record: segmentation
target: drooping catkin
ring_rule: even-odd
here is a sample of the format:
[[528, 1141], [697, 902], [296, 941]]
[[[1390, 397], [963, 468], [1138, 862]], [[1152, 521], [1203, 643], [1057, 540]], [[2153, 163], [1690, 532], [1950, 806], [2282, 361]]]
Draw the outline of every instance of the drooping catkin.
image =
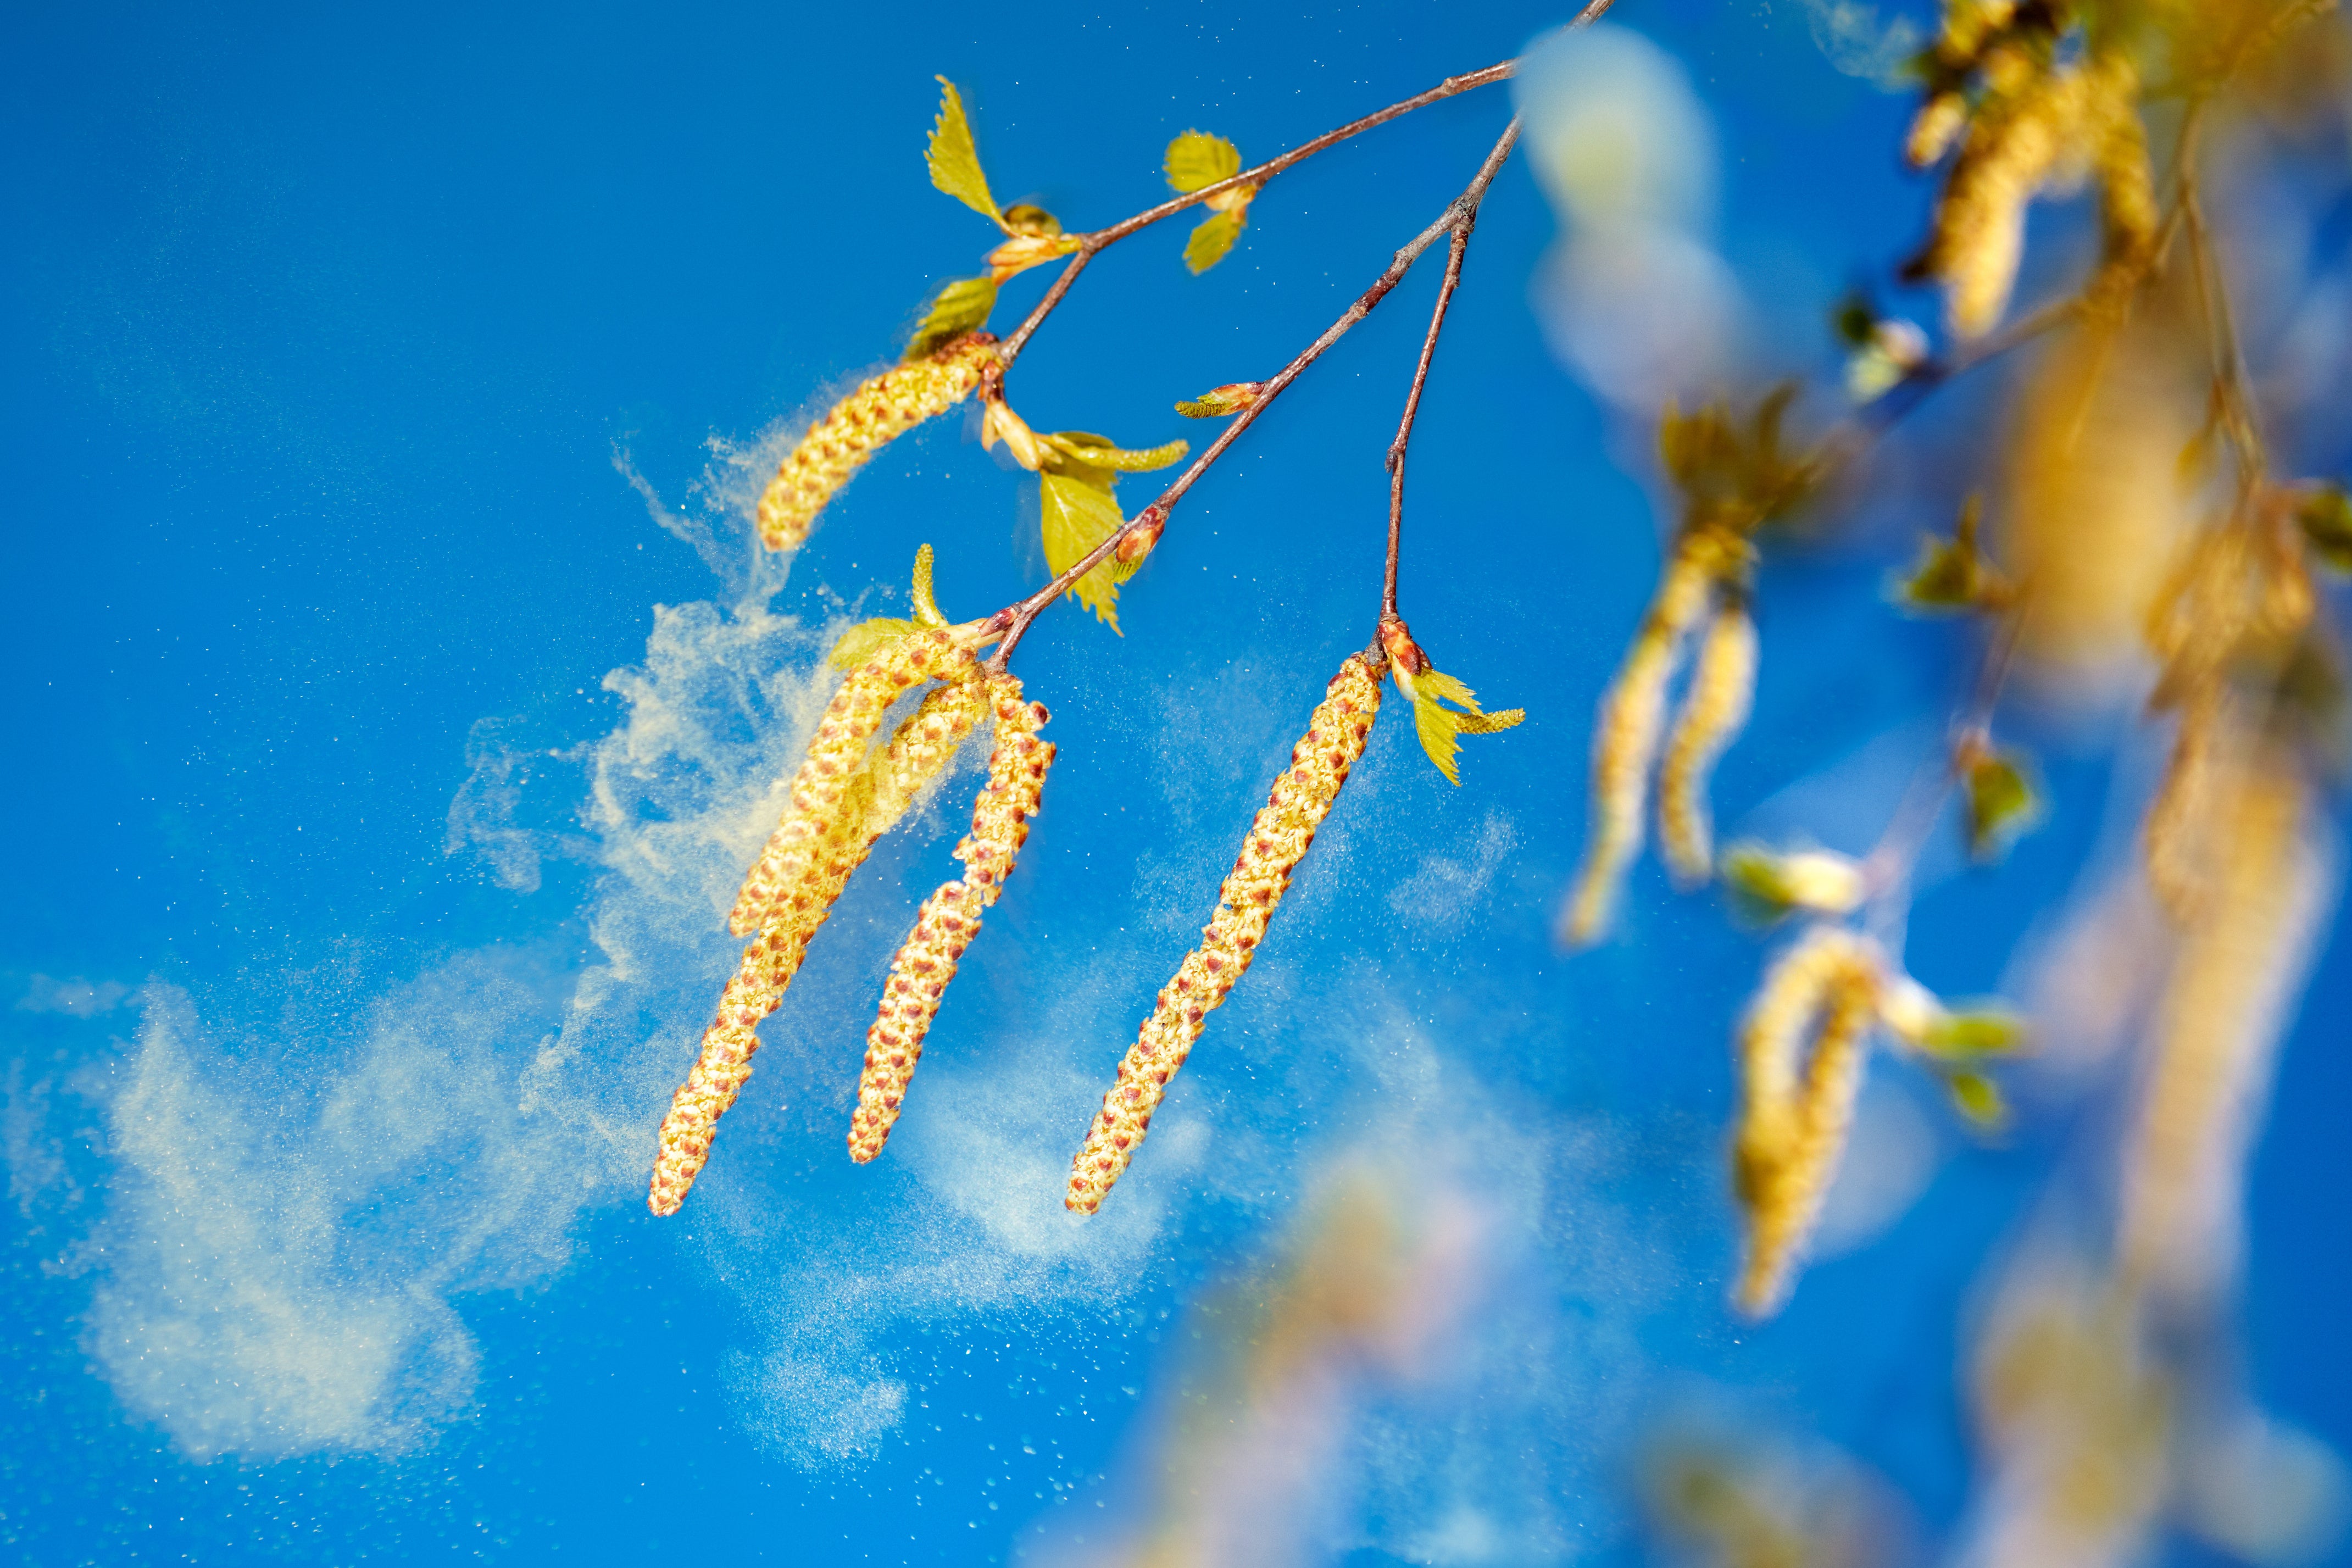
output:
[[[803, 768], [786, 826], [796, 829], [778, 860], [774, 892], [759, 913], [760, 925], [724, 992], [717, 1016], [706, 1031], [694, 1065], [662, 1123], [647, 1205], [656, 1215], [675, 1214], [708, 1158], [718, 1120], [730, 1108], [750, 1074], [759, 1023], [776, 1008], [851, 875], [975, 721], [986, 700], [971, 656], [941, 631], [911, 637], [852, 673], [812, 743], [811, 763], [824, 753], [835, 765], [824, 769]], [[864, 743], [896, 695], [924, 678], [924, 670], [949, 676], [950, 684], [930, 694], [873, 758], [864, 755]]]
[[1707, 789], [1714, 763], [1738, 734], [1749, 715], [1758, 665], [1758, 643], [1754, 624], [1743, 604], [1729, 598], [1721, 603], [1701, 639], [1691, 682], [1668, 740], [1659, 776], [1658, 806], [1661, 844], [1671, 874], [1684, 886], [1704, 885], [1713, 872], [1712, 830]]
[[1291, 877], [1360, 755], [1381, 701], [1381, 681], [1360, 654], [1343, 662], [1246, 837], [1199, 946], [1184, 958], [1118, 1068], [1116, 1079], [1073, 1164], [1065, 1206], [1080, 1214], [1093, 1214], [1134, 1156], [1172, 1079], [1202, 1033], [1207, 1015], [1220, 1005], [1252, 962]]
[[1738, 1046], [1742, 1072], [1743, 1109], [1734, 1149], [1735, 1189], [1748, 1216], [1748, 1258], [1733, 1296], [1740, 1310], [1759, 1318], [1777, 1309], [1787, 1291], [1799, 1252], [1812, 1229], [1845, 1143], [1864, 1067], [1867, 1034], [1877, 1012], [1882, 969], [1874, 947], [1846, 929], [1816, 927], [1769, 970], [1738, 1032]]
[[982, 912], [997, 900], [1040, 805], [1045, 779], [1056, 748], [1035, 738], [1048, 716], [1042, 705], [1024, 702], [1016, 677], [990, 676], [985, 689], [997, 723], [988, 781], [974, 805], [971, 833], [954, 850], [966, 866], [963, 879], [946, 882], [923, 902], [912, 931], [895, 956], [876, 1021], [871, 1026], [848, 1142], [852, 1160], [866, 1163], [880, 1154], [898, 1113], [929, 1026], [963, 952], [979, 931]]
[[2225, 1287], [2234, 1269], [2247, 1153], [2263, 1105], [2271, 1055], [2324, 899], [2324, 856], [2315, 853], [2305, 832], [2306, 790], [2297, 761], [2277, 742], [2252, 740], [2228, 764], [2216, 761], [2211, 782], [2210, 880], [2197, 918], [2185, 934], [2156, 1018], [2150, 1073], [2125, 1156], [2117, 1261], [2126, 1282], [2191, 1300]]
[[[848, 675], [828, 706], [791, 786], [786, 809], [761, 854], [748, 873], [728, 921], [730, 933], [745, 937], [761, 926], [779, 903], [796, 892], [822, 855], [822, 844], [853, 783], [866, 768], [867, 746], [891, 704], [915, 685], [934, 679], [956, 686], [976, 679], [974, 657], [946, 631], [929, 629], [896, 643]], [[905, 745], [904, 766], [919, 773], [891, 817], [892, 822], [966, 734], [978, 715], [969, 712], [956, 730], [952, 715], [970, 707], [967, 700], [934, 705], [928, 705], [893, 741]]]
[[995, 339], [977, 331], [951, 341], [924, 359], [897, 366], [861, 384], [813, 426], [785, 459], [761, 496], [757, 510], [757, 526], [763, 543], [771, 550], [793, 549], [804, 541], [818, 513], [880, 446], [953, 405], [979, 387], [983, 369], [996, 358]]
[[1672, 559], [1619, 672], [1600, 703], [1592, 754], [1589, 840], [1584, 861], [1574, 886], [1561, 934], [1573, 946], [1596, 941], [1608, 924], [1622, 878], [1641, 847], [1646, 793], [1666, 715], [1667, 689], [1686, 637], [1706, 610], [1713, 569], [1694, 539], [1686, 538]]

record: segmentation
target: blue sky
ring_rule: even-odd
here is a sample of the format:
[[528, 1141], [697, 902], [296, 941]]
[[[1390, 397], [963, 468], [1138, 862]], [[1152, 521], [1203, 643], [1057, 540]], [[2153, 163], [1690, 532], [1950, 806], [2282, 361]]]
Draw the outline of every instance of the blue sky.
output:
[[[656, 1222], [641, 1203], [653, 1131], [735, 948], [720, 919], [759, 816], [824, 700], [830, 630], [898, 605], [920, 542], [949, 614], [971, 616], [1043, 580], [1026, 478], [983, 453], [959, 414], [887, 449], [828, 511], [789, 569], [753, 562], [731, 513], [778, 434], [889, 354], [917, 300], [973, 268], [992, 232], [929, 186], [919, 163], [936, 71], [961, 83], [998, 195], [1097, 227], [1157, 200], [1166, 141], [1193, 126], [1255, 159], [1428, 85], [1507, 57], [1561, 16], [1527, 5], [64, 12], [21, 19], [6, 115], [6, 511], [17, 563], [4, 631], [24, 754], [2, 775], [22, 826], [0, 904], [10, 1202], [0, 1207], [0, 1541], [33, 1562], [619, 1561], [665, 1547], [779, 1562], [1051, 1562], [1131, 1524], [1202, 1300], [1293, 1248], [1353, 1172], [1420, 1235], [1475, 1237], [1406, 1268], [1408, 1298], [1431, 1326], [1318, 1407], [1328, 1418], [1310, 1561], [1632, 1562], [1631, 1458], [1655, 1424], [1692, 1408], [1820, 1439], [1868, 1465], [1937, 1536], [1960, 1514], [1969, 1486], [1955, 1350], [2000, 1249], [2056, 1169], [2081, 1156], [2100, 1106], [2052, 1092], [2004, 1148], [1972, 1145], [1925, 1085], [1883, 1071], [1880, 1115], [1926, 1150], [1906, 1213], [1823, 1263], [1780, 1321], [1751, 1329], [1721, 1293], [1736, 1253], [1719, 1152], [1733, 1089], [1726, 1036], [1765, 951], [1712, 900], [1637, 872], [1617, 939], [1559, 956], [1549, 926], [1581, 840], [1591, 708], [1646, 598], [1658, 558], [1648, 427], [1581, 383], [1549, 350], [1529, 296], [1559, 223], [1522, 159], [1496, 185], [1414, 442], [1402, 605], [1423, 646], [1528, 723], [1472, 742], [1459, 791], [1387, 720], [1303, 871], [1261, 962], [1213, 1024], [1143, 1157], [1100, 1218], [1067, 1221], [1058, 1183], [1091, 1102], [1338, 661], [1378, 609], [1381, 463], [1436, 269], [1425, 267], [1245, 437], [1181, 510], [1125, 595], [1122, 638], [1057, 608], [1021, 648], [1060, 751], [1045, 807], [950, 1001], [884, 1161], [841, 1157], [860, 1035], [891, 948], [932, 885], [978, 776], [971, 756], [858, 880], [768, 1036], [709, 1173], [679, 1220]], [[1202, 437], [1169, 410], [1215, 384], [1268, 374], [1342, 307], [1463, 184], [1510, 111], [1500, 89], [1426, 110], [1302, 166], [1269, 187], [1237, 253], [1196, 280], [1182, 270], [1181, 225], [1105, 255], [1021, 363], [1014, 397], [1040, 429], [1096, 429], [1130, 446]], [[1885, 271], [1917, 242], [1927, 190], [1902, 174], [1901, 99], [1837, 68], [1802, 5], [1623, 0], [1615, 17], [1678, 59], [1717, 137], [1719, 196], [1688, 224], [1738, 280], [1753, 364], [1832, 379], [1822, 312], [1854, 277]], [[1963, 679], [1953, 628], [1902, 621], [1879, 588], [1990, 422], [1964, 388], [1895, 448], [1846, 542], [1766, 565], [1763, 676], [1749, 735], [1725, 759], [1717, 802], [1726, 823], [1866, 843]], [[2352, 1079], [2332, 1047], [2348, 983], [2324, 932], [2254, 1172], [2242, 1352], [2262, 1400], [2342, 1449], [2352, 1444], [2352, 1355], [2338, 1332], [2352, 1220], [2332, 1201]], [[1940, 991], [1987, 994], [2029, 973], [2048, 914], [2116, 847], [2152, 752], [2053, 726], [2042, 744], [2052, 816], [1992, 874], [1946, 865], [1910, 925], [1912, 970]], [[2311, 278], [2342, 279], [2341, 188], [2307, 200]], [[2307, 431], [2302, 465], [2340, 471], [2342, 432]]]

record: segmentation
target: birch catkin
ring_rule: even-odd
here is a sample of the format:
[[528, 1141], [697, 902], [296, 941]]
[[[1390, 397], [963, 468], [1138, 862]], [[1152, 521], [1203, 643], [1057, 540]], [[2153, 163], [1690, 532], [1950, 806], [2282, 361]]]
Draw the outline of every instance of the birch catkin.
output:
[[[954, 685], [976, 679], [974, 656], [944, 631], [931, 629], [898, 642], [848, 676], [828, 706], [792, 784], [783, 817], [747, 876], [730, 915], [728, 927], [734, 935], [748, 936], [807, 878], [820, 857], [827, 829], [839, 815], [848, 788], [865, 769], [866, 748], [886, 712], [903, 693], [922, 681], [939, 679]], [[908, 800], [951, 753], [978, 716], [972, 712], [951, 735], [946, 713], [935, 708], [913, 736], [901, 730], [909, 748], [907, 766], [929, 766], [908, 794]]]
[[1600, 705], [1591, 766], [1590, 840], [1564, 925], [1564, 936], [1574, 946], [1595, 941], [1607, 926], [1622, 875], [1642, 846], [1644, 801], [1665, 718], [1667, 689], [1686, 637], [1706, 610], [1712, 570], [1693, 539], [1687, 537], [1670, 563], [1627, 657]]
[[1706, 795], [1714, 763], [1742, 730], [1750, 710], [1759, 658], [1755, 626], [1743, 604], [1727, 601], [1720, 605], [1701, 640], [1691, 683], [1669, 739], [1659, 775], [1658, 809], [1662, 849], [1671, 872], [1678, 882], [1692, 887], [1709, 880], [1713, 868], [1711, 815]]
[[866, 381], [815, 424], [785, 459], [758, 502], [757, 525], [762, 542], [772, 551], [794, 548], [805, 539], [818, 513], [880, 446], [958, 403], [979, 386], [982, 371], [996, 356], [995, 340], [988, 333], [972, 333], [951, 341], [923, 360], [898, 366]]
[[1171, 1079], [1203, 1031], [1206, 1015], [1220, 1005], [1252, 961], [1292, 875], [1363, 750], [1381, 700], [1381, 683], [1362, 656], [1349, 657], [1335, 678], [1245, 839], [1199, 947], [1185, 957], [1123, 1061], [1074, 1165], [1065, 1206], [1081, 1214], [1093, 1214], [1132, 1159]]
[[1048, 716], [1042, 705], [1026, 703], [1018, 679], [1000, 674], [988, 679], [985, 689], [997, 725], [988, 782], [975, 802], [971, 833], [954, 851], [966, 867], [964, 879], [947, 882], [924, 901], [911, 932], [898, 951], [868, 1040], [848, 1142], [852, 1159], [862, 1163], [879, 1155], [897, 1119], [928, 1032], [963, 952], [979, 931], [982, 912], [996, 900], [1040, 805], [1045, 778], [1056, 749], [1035, 737]]
[[1877, 1012], [1881, 968], [1874, 948], [1847, 930], [1822, 926], [1780, 957], [1768, 974], [1740, 1028], [1738, 1043], [1743, 1080], [1743, 1112], [1734, 1149], [1735, 1187], [1749, 1221], [1748, 1259], [1733, 1296], [1738, 1306], [1751, 1316], [1765, 1316], [1784, 1298], [1797, 1255], [1816, 1220], [1844, 1146], [1862, 1076], [1867, 1032]]
[[[829, 709], [794, 786], [794, 805], [778, 837], [793, 831], [776, 862], [773, 889], [758, 913], [759, 928], [723, 993], [717, 1016], [705, 1032], [696, 1062], [662, 1123], [647, 1205], [657, 1215], [676, 1213], [708, 1158], [718, 1119], [730, 1108], [751, 1073], [759, 1023], [776, 1008], [851, 874], [975, 721], [985, 697], [971, 656], [942, 631], [909, 637], [853, 673]], [[950, 686], [930, 694], [875, 758], [867, 760], [864, 747], [896, 695], [935, 672], [953, 677]]]

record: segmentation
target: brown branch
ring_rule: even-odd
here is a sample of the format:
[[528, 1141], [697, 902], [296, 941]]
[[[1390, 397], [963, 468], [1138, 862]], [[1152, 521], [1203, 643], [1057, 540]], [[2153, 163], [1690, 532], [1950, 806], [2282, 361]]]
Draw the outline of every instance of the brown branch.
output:
[[[999, 364], [1010, 369], [1045, 319], [1052, 313], [1097, 252], [1158, 222], [1228, 192], [1243, 189], [1255, 190], [1286, 169], [1339, 142], [1436, 101], [1510, 78], [1517, 67], [1514, 59], [1475, 71], [1448, 78], [1432, 89], [1318, 137], [1267, 162], [1153, 206], [1108, 228], [1077, 236], [1078, 248], [1036, 306], [999, 347]], [[1569, 26], [1584, 26], [1607, 13], [1615, 0], [1590, 0]]]
[[1175, 504], [1294, 380], [1382, 301], [1435, 240], [1475, 217], [1486, 191], [1516, 143], [1521, 127], [1515, 118], [1488, 154], [1474, 180], [1434, 222], [1395, 252], [1389, 266], [1336, 321], [1264, 385], [1255, 401], [1234, 416], [1223, 431], [1160, 496], [1039, 591], [992, 617], [991, 625], [1003, 624], [1003, 638], [989, 667], [1002, 672], [1022, 636], [1048, 605], [1128, 542], [1142, 535], [1147, 548], [1163, 529]]
[[[1447, 265], [1397, 434], [1387, 453], [1386, 466], [1391, 477], [1391, 499], [1381, 614], [1383, 623], [1398, 619], [1397, 593], [1406, 454], [1420, 401], [1452, 298], [1459, 281], [1466, 248], [1477, 217], [1475, 207], [1454, 227]], [[1511, 132], [1516, 132], [1519, 123], [1515, 118]]]

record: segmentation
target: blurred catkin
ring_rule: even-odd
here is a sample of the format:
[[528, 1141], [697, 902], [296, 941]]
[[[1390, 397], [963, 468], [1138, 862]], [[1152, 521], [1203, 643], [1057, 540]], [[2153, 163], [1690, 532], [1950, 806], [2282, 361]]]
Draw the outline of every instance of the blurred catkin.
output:
[[2184, 937], [2156, 1016], [2152, 1059], [2138, 1117], [2126, 1151], [2118, 1262], [2126, 1281], [2191, 1297], [2223, 1284], [2232, 1272], [2245, 1156], [2263, 1101], [2271, 1053], [2320, 901], [2314, 848], [2306, 840], [2307, 791], [2297, 759], [2279, 742], [2242, 733], [2221, 737], [2205, 787], [2214, 819], [2209, 893]]
[[996, 900], [1039, 807], [1045, 776], [1056, 747], [1036, 738], [1048, 715], [1043, 706], [1024, 701], [1019, 679], [1001, 673], [986, 679], [984, 701], [997, 723], [988, 781], [975, 803], [970, 833], [954, 852], [966, 867], [964, 879], [945, 883], [925, 900], [910, 933], [897, 952], [869, 1037], [847, 1145], [853, 1161], [866, 1163], [880, 1153], [897, 1118], [932, 1020], [961, 955], [979, 931], [982, 912]]
[[1667, 710], [1667, 691], [1685, 642], [1706, 612], [1716, 571], [1712, 543], [1706, 535], [1691, 534], [1678, 545], [1628, 653], [1600, 704], [1592, 750], [1589, 841], [1583, 864], [1572, 890], [1562, 933], [1571, 945], [1590, 944], [1607, 928], [1623, 874], [1640, 850], [1649, 779], [1658, 753]]
[[1742, 1114], [1734, 1146], [1735, 1187], [1749, 1224], [1748, 1259], [1733, 1296], [1738, 1306], [1751, 1316], [1768, 1315], [1784, 1300], [1800, 1250], [1811, 1231], [1844, 1146], [1864, 1067], [1867, 1037], [1880, 1004], [1882, 965], [1874, 945], [1842, 928], [1821, 925], [1804, 936], [1769, 969], [1738, 1031], [1738, 1047], [1742, 1073]]
[[770, 550], [790, 550], [803, 542], [820, 511], [880, 446], [958, 403], [979, 386], [983, 370], [996, 358], [995, 340], [987, 333], [971, 333], [950, 342], [922, 360], [895, 367], [863, 383], [820, 418], [785, 458], [759, 501], [756, 524], [762, 542]]
[[1362, 655], [1349, 657], [1336, 676], [1249, 831], [1198, 948], [1185, 957], [1118, 1067], [1117, 1077], [1073, 1165], [1065, 1206], [1078, 1213], [1093, 1214], [1133, 1157], [1171, 1081], [1203, 1030], [1206, 1015], [1219, 1006], [1252, 962], [1288, 882], [1364, 748], [1381, 700], [1381, 682]]
[[2118, 684], [2140, 652], [2142, 630], [2185, 529], [2187, 512], [2177, 460], [2199, 427], [2204, 403], [2180, 340], [2163, 322], [2145, 321], [2118, 330], [2090, 328], [2066, 332], [2037, 366], [2012, 415], [2005, 501], [1993, 511], [2003, 531], [1999, 553], [2014, 576], [2032, 584], [2032, 604], [2017, 632], [2020, 672], [2048, 691], [2099, 690]]
[[[723, 994], [717, 1016], [705, 1032], [696, 1062], [662, 1123], [647, 1205], [657, 1215], [676, 1213], [708, 1158], [718, 1121], [732, 1104], [751, 1073], [759, 1022], [774, 1010], [853, 872], [950, 752], [943, 736], [973, 723], [971, 694], [980, 680], [970, 653], [941, 630], [906, 638], [848, 676], [827, 711], [794, 786], [795, 804], [778, 837], [797, 827], [776, 861], [771, 893], [760, 907], [757, 929]], [[951, 684], [929, 695], [874, 758], [866, 756], [866, 744], [897, 695], [931, 677], [945, 677]]]
[[1713, 873], [1712, 826], [1706, 790], [1714, 763], [1744, 727], [1750, 710], [1758, 661], [1757, 629], [1743, 603], [1727, 597], [1720, 604], [1701, 639], [1691, 681], [1669, 737], [1659, 775], [1658, 810], [1662, 847], [1671, 873], [1685, 887], [1705, 884]]

